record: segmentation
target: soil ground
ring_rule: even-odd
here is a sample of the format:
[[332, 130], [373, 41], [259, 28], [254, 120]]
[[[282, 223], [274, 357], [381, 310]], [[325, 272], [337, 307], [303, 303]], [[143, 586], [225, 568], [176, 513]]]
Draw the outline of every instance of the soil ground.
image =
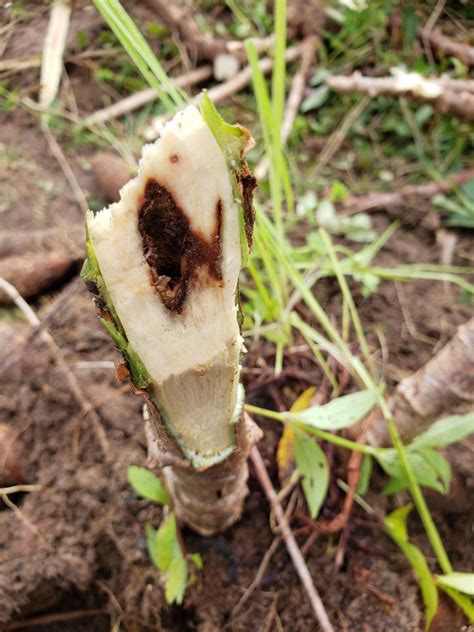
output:
[[[162, 510], [136, 498], [125, 479], [128, 464], [146, 465], [146, 444], [142, 426], [141, 401], [116, 379], [112, 368], [90, 368], [90, 362], [116, 361], [119, 357], [95, 316], [90, 297], [82, 286], [54, 317], [49, 328], [81, 386], [97, 410], [109, 445], [104, 454], [89, 415], [83, 415], [69, 388], [64, 372], [55, 362], [47, 345], [35, 340], [14, 367], [0, 377], [0, 421], [9, 425], [22, 443], [22, 482], [42, 485], [41, 491], [10, 496], [19, 512], [0, 502], [0, 629], [101, 632], [109, 629], [213, 632], [217, 631], [278, 630], [305, 632], [316, 629], [312, 613], [283, 543], [277, 547], [262, 581], [238, 613], [232, 611], [249, 585], [275, 536], [270, 527], [268, 504], [251, 469], [249, 491], [242, 520], [225, 534], [205, 539], [185, 530], [184, 539], [189, 551], [202, 553], [205, 568], [180, 608], [166, 606], [158, 576], [146, 555], [143, 528], [146, 521], [158, 526]], [[360, 507], [355, 508], [346, 532], [344, 565], [336, 572], [334, 559], [339, 537], [320, 536], [307, 553], [307, 563], [316, 586], [338, 631], [422, 631], [423, 611], [416, 583], [404, 557]], [[422, 365], [470, 316], [455, 286], [420, 281], [397, 287], [387, 281], [366, 300], [354, 293], [372, 342], [382, 348], [383, 371], [390, 385]], [[0, 191], [2, 229], [19, 231], [60, 226], [66, 233], [82, 222], [82, 215], [40, 129], [37, 117], [23, 109], [0, 115]], [[396, 262], [439, 262], [440, 252], [436, 242], [437, 216], [421, 210], [398, 209], [401, 226], [378, 259], [384, 266]], [[276, 407], [282, 402], [288, 407], [305, 386], [321, 379], [315, 367], [291, 356], [286, 362], [307, 372], [307, 384], [288, 376], [260, 386], [254, 382], [272, 350], [251, 342], [244, 360], [244, 375], [251, 403]], [[471, 514], [453, 515], [435, 510], [435, 519], [456, 570], [473, 568]], [[15, 311], [4, 309], [0, 323], [2, 363], [28, 335], [29, 328]], [[67, 156], [88, 198], [102, 198], [89, 167], [94, 150], [68, 151]], [[265, 435], [259, 447], [277, 487], [275, 452], [281, 429], [270, 422], [261, 422]], [[451, 632], [467, 629], [463, 617], [444, 601], [431, 630]], [[40, 318], [77, 275], [75, 268], [59, 286], [33, 300], [33, 306]], [[339, 312], [336, 282], [324, 281], [315, 288], [328, 314]], [[321, 518], [333, 518], [342, 502], [343, 493], [333, 481]], [[71, 69], [71, 82], [82, 81], [84, 93], [94, 94], [94, 80], [81, 69]], [[413, 519], [409, 532], [435, 566], [419, 523]], [[366, 499], [376, 507], [388, 510], [402, 499], [387, 500], [373, 490]], [[310, 534], [295, 517], [291, 522], [302, 545]], [[374, 216], [377, 230], [384, 229], [393, 218], [381, 212]], [[463, 235], [457, 250], [458, 257], [472, 246], [472, 240]], [[344, 463], [335, 455], [335, 475], [344, 478]], [[303, 496], [297, 495], [297, 510], [304, 511]], [[42, 627], [34, 618], [44, 617]], [[88, 106], [94, 110], [95, 97]]]

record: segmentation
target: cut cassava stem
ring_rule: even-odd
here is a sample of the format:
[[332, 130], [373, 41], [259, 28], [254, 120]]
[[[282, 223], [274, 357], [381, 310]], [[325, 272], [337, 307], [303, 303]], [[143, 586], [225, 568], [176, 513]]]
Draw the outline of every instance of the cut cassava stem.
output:
[[239, 126], [230, 126], [223, 121], [205, 95], [199, 111], [190, 105], [168, 122], [157, 142], [144, 147], [138, 175], [120, 191], [120, 201], [96, 214], [87, 213], [88, 255], [82, 276], [95, 296], [100, 319], [124, 357], [124, 362], [136, 390], [145, 393], [149, 414], [147, 425], [151, 462], [163, 472], [179, 518], [205, 535], [224, 529], [239, 517], [246, 490], [246, 457], [258, 434], [242, 424], [243, 399], [239, 385], [241, 338], [239, 326], [238, 279], [241, 267], [245, 265], [251, 240], [254, 214], [251, 200], [256, 181], [248, 170], [244, 157], [252, 141], [248, 132]]

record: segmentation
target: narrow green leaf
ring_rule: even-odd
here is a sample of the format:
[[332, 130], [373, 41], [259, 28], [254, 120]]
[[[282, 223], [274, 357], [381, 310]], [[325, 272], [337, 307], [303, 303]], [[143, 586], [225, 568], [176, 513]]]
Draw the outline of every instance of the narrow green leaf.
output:
[[461, 440], [474, 432], [474, 411], [463, 415], [454, 415], [440, 420], [436, 422], [426, 431], [417, 436], [412, 442], [411, 446], [419, 448], [422, 447], [444, 447]]
[[371, 455], [366, 454], [363, 459], [360, 471], [359, 480], [356, 492], [360, 497], [366, 494], [369, 488], [370, 480], [373, 468], [373, 459]]
[[470, 623], [474, 623], [474, 605], [473, 600], [469, 597], [459, 592], [452, 588], [439, 584], [439, 587], [460, 607], [467, 617]]
[[159, 570], [164, 573], [168, 571], [172, 561], [183, 556], [177, 535], [176, 520], [175, 515], [172, 511], [160, 526], [156, 535], [156, 540], [154, 561]]
[[324, 453], [316, 441], [309, 437], [304, 433], [295, 430], [294, 435], [294, 446], [297, 469], [303, 477], [302, 484], [312, 519], [316, 518], [326, 496], [329, 482], [329, 469], [326, 458]]
[[407, 519], [413, 507], [411, 503], [394, 511], [385, 517], [384, 521], [385, 527], [389, 530], [391, 535], [394, 539], [406, 542], [408, 541]]
[[156, 531], [150, 523], [146, 523], [145, 528], [146, 546], [149, 557], [154, 562], [155, 558], [156, 544]]
[[119, 41], [134, 63], [151, 87], [155, 88], [160, 98], [168, 110], [173, 111], [186, 103], [182, 92], [178, 89], [169, 77], [146, 41], [139, 29], [118, 0], [94, 0], [95, 5]]
[[274, 31], [275, 35], [274, 54], [274, 66], [272, 76], [272, 105], [274, 116], [274, 120], [279, 131], [282, 124], [285, 105], [285, 89], [286, 69], [285, 50], [286, 46], [287, 0], [275, 0], [274, 5]]
[[362, 391], [335, 399], [323, 406], [318, 406], [312, 407], [296, 415], [289, 413], [286, 415], [287, 421], [297, 421], [322, 430], [337, 430], [349, 427], [361, 420], [370, 412], [377, 402], [379, 391], [375, 388]]
[[202, 570], [203, 566], [203, 562], [202, 557], [199, 553], [194, 553], [189, 555], [190, 560], [191, 560], [194, 565], [198, 570]]
[[437, 583], [442, 586], [454, 589], [467, 595], [474, 596], [474, 573], [453, 572], [448, 574], [439, 576], [437, 578]]
[[426, 560], [419, 548], [409, 542], [406, 522], [409, 514], [412, 508], [411, 504], [396, 510], [387, 516], [384, 521], [386, 534], [388, 534], [404, 553], [413, 569], [418, 579], [425, 608], [425, 629], [427, 631], [438, 608], [438, 593], [436, 585], [429, 568]]
[[186, 560], [181, 557], [172, 560], [169, 566], [165, 581], [165, 596], [167, 603], [171, 604], [175, 602], [179, 605], [182, 604], [183, 599], [187, 585], [188, 571]]
[[130, 484], [137, 493], [144, 498], [162, 504], [169, 504], [170, 502], [169, 498], [159, 478], [149, 470], [146, 468], [132, 465], [128, 467], [127, 474], [128, 480]]

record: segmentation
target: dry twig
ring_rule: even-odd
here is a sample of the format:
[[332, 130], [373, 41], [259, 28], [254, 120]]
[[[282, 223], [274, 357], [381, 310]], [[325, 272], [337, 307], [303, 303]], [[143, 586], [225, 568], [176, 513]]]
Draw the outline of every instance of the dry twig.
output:
[[418, 34], [424, 42], [428, 42], [442, 55], [452, 55], [468, 66], [474, 66], [474, 47], [464, 43], [456, 41], [449, 37], [445, 36], [439, 28], [432, 29], [428, 29], [425, 27], [418, 27]]
[[[73, 373], [66, 363], [62, 349], [58, 345], [49, 331], [46, 329], [41, 332], [41, 337], [44, 342], [48, 344], [58, 365], [62, 368], [68, 382], [70, 388], [76, 400], [92, 421], [93, 428], [103, 453], [105, 459], [108, 460], [110, 451], [109, 447], [109, 443], [99, 417]], [[31, 326], [36, 327], [40, 326], [41, 322], [31, 307], [18, 292], [14, 286], [0, 277], [0, 287], [10, 296], [12, 300], [22, 312]]]
[[365, 96], [351, 108], [337, 129], [332, 133], [320, 154], [317, 162], [312, 173], [314, 179], [324, 166], [329, 163], [332, 158], [338, 151], [345, 139], [351, 127], [363, 112], [369, 102], [369, 97]]
[[39, 103], [42, 108], [48, 108], [55, 98], [59, 87], [63, 64], [63, 57], [69, 26], [71, 11], [71, 3], [67, 0], [59, 0], [51, 4], [51, 13], [46, 36], [44, 40], [41, 69], [41, 83]]
[[434, 9], [426, 22], [424, 29], [424, 34], [422, 35], [422, 39], [426, 54], [428, 59], [431, 64], [434, 64], [434, 60], [432, 52], [429, 43], [428, 36], [431, 32], [444, 9], [447, 0], [438, 0]]
[[323, 632], [334, 632], [334, 629], [329, 619], [323, 604], [314, 584], [303, 557], [286, 518], [284, 510], [279, 502], [258, 448], [255, 445], [250, 452], [250, 458], [252, 462], [259, 481], [271, 505], [277, 520], [281, 529], [282, 535], [296, 571], [305, 589], [314, 612]]
[[[238, 92], [250, 83], [252, 76], [252, 72], [250, 66], [246, 66], [236, 75], [227, 81], [212, 88], [208, 92], [209, 98], [216, 104], [222, 102], [227, 98]], [[144, 135], [147, 140], [152, 140], [158, 136], [164, 123], [170, 116], [170, 114], [159, 116], [154, 118], [149, 127], [145, 130]], [[285, 56], [287, 62], [293, 61], [299, 57], [301, 53], [301, 45], [290, 47], [287, 48]], [[259, 60], [259, 67], [264, 74], [268, 74], [271, 70], [273, 66], [273, 58], [266, 57]], [[199, 96], [190, 100], [190, 103], [197, 104]]]
[[82, 610], [65, 612], [54, 614], [43, 615], [20, 621], [16, 621], [8, 624], [2, 629], [6, 631], [19, 630], [26, 628], [37, 626], [48, 626], [55, 623], [59, 623], [100, 616], [109, 616], [108, 611], [104, 608], [100, 609]]
[[17, 493], [40, 491], [44, 486], [40, 484], [20, 484], [6, 487], [0, 487], [0, 495], [7, 495]]
[[89, 207], [87, 200], [72, 169], [55, 137], [46, 123], [42, 124], [42, 130], [48, 143], [51, 152], [56, 159], [68, 182], [79, 207], [83, 214], [87, 212]]
[[40, 334], [46, 329], [54, 318], [78, 290], [80, 285], [80, 281], [77, 277], [60, 295], [49, 307], [46, 313], [38, 325], [33, 326], [29, 335], [23, 343], [20, 348], [6, 358], [4, 362], [0, 366], [0, 376], [7, 372], [13, 366], [18, 362], [26, 351]]
[[[145, 0], [146, 4], [155, 12], [158, 17], [177, 37], [186, 47], [194, 64], [199, 59], [214, 61], [218, 55], [226, 53], [245, 55], [244, 43], [239, 41], [233, 41], [215, 38], [201, 32], [187, 6], [165, 0]], [[262, 51], [267, 49], [273, 41], [273, 36], [257, 41], [258, 50]]]
[[419, 204], [419, 198], [430, 198], [440, 193], [448, 192], [455, 188], [474, 178], [474, 168], [450, 175], [445, 179], [438, 182], [429, 182], [418, 185], [408, 185], [396, 191], [390, 192], [374, 192], [367, 194], [356, 196], [352, 196], [346, 199], [343, 206], [345, 215], [353, 214], [363, 211], [373, 211], [407, 204], [412, 200], [415, 204]]
[[[157, 91], [153, 88], [149, 88], [133, 94], [117, 102], [112, 105], [97, 111], [85, 118], [83, 122], [84, 126], [89, 126], [106, 122], [124, 115], [158, 99]], [[184, 74], [174, 80], [175, 87], [184, 88], [189, 87], [202, 82], [208, 79], [212, 76], [212, 66], [206, 65]]]
[[38, 540], [42, 546], [48, 546], [43, 536], [35, 524], [30, 521], [19, 508], [16, 504], [11, 501], [6, 493], [0, 493], [0, 498], [4, 503], [15, 515], [20, 522], [21, 522], [37, 536]]
[[245, 591], [242, 596], [233, 609], [229, 617], [230, 621], [237, 615], [248, 600], [254, 591], [261, 583], [272, 557], [281, 542], [281, 537], [275, 537], [270, 546], [265, 553], [259, 566], [254, 578], [251, 583]]

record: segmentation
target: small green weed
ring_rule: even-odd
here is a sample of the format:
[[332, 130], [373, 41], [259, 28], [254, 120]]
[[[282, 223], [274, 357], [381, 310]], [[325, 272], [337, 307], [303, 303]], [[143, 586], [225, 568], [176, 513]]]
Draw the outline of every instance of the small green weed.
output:
[[170, 499], [160, 480], [149, 470], [145, 468], [131, 465], [128, 469], [128, 481], [138, 495], [146, 499], [168, 508], [166, 515], [157, 531], [149, 522], [145, 526], [147, 549], [150, 558], [160, 573], [164, 584], [166, 601], [170, 604], [174, 603], [181, 604], [183, 600], [187, 587], [196, 581], [196, 571], [202, 570], [202, 560], [199, 553], [190, 554], [184, 553], [182, 539], [178, 529], [174, 512], [169, 509]]

